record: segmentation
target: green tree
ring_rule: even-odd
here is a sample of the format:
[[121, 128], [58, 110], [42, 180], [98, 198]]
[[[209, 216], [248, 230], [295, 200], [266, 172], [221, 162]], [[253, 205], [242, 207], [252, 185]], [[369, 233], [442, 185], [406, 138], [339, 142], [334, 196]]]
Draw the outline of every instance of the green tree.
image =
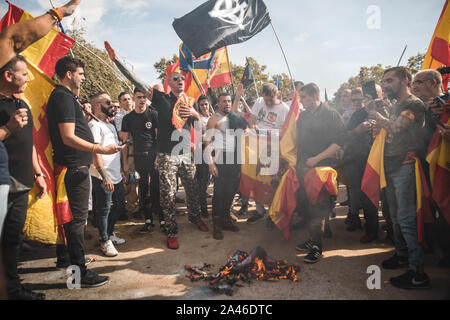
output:
[[[131, 83], [125, 80], [115, 66], [110, 60], [105, 50], [98, 49], [95, 46], [84, 39], [84, 29], [78, 28], [68, 31], [68, 35], [72, 37], [76, 42], [68, 54], [73, 56], [83, 61], [85, 65], [85, 73], [86, 79], [80, 91], [80, 99], [86, 99], [92, 95], [101, 92], [105, 92], [109, 94], [113, 100], [116, 100], [121, 91], [129, 91], [132, 87]], [[103, 61], [103, 62], [98, 58], [99, 56]]]
[[407, 66], [411, 71], [413, 75], [415, 74], [422, 69], [422, 67], [425, 57], [426, 53], [418, 53], [417, 55], [413, 56], [408, 59]]

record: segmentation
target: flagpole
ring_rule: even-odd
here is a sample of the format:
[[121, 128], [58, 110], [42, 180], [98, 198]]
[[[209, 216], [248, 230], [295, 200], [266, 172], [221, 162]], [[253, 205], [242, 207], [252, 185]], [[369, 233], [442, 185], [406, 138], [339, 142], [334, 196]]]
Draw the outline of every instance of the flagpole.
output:
[[402, 60], [407, 48], [407, 45], [406, 45], [398, 62], [397, 67], [400, 66], [401, 60]]
[[293, 79], [292, 72], [291, 72], [289, 64], [285, 53], [280, 40], [276, 31], [273, 25], [272, 21], [270, 21], [270, 24], [277, 39], [278, 43], [280, 47], [286, 63], [290, 76], [293, 88], [295, 90], [294, 80]]
[[255, 92], [256, 92], [258, 98], [260, 97], [258, 91], [255, 77], [254, 76], [253, 69], [250, 63], [250, 62], [246, 56], [246, 58], [247, 63], [250, 67], [250, 70], [252, 74], [254, 84], [255, 88]]

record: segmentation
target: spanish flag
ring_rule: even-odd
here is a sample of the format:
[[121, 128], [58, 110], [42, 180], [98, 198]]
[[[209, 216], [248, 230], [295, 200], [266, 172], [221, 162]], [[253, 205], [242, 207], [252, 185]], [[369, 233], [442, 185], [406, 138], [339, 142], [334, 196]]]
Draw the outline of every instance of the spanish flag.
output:
[[[426, 161], [429, 163], [430, 179], [431, 181], [432, 197], [440, 209], [442, 214], [450, 225], [450, 142], [443, 139], [443, 138], [437, 129], [429, 145]], [[450, 126], [450, 112], [447, 111], [443, 116], [441, 121]]]
[[[449, 0], [446, 0], [445, 4], [433, 35], [426, 55], [421, 69], [436, 69], [442, 66], [450, 66], [450, 8], [448, 5]], [[444, 88], [446, 88], [448, 83], [448, 76], [444, 84]]]
[[325, 200], [325, 195], [337, 196], [338, 192], [337, 175], [337, 171], [330, 167], [317, 167], [308, 171], [305, 176], [304, 179], [305, 188], [309, 203], [312, 205], [316, 205]]
[[365, 193], [375, 206], [377, 209], [379, 206], [380, 194], [380, 190], [384, 189], [387, 186], [384, 168], [384, 149], [386, 138], [386, 133], [385, 129], [381, 129], [374, 142], [371, 149], [364, 174], [362, 179], [361, 186], [361, 190]]
[[298, 96], [298, 92], [296, 92], [290, 111], [283, 126], [280, 143], [280, 151], [282, 158], [288, 162], [289, 168], [282, 178], [274, 196], [269, 212], [269, 216], [285, 237], [288, 240], [290, 240], [292, 215], [297, 205], [296, 192], [300, 186], [296, 173], [297, 153], [297, 123], [300, 112]]
[[[54, 75], [56, 62], [62, 57], [66, 55], [75, 42], [73, 39], [53, 28], [47, 35], [29, 47], [24, 51], [20, 53], [27, 58], [27, 60], [51, 78]], [[0, 21], [0, 31], [11, 25], [12, 25], [21, 21], [33, 18], [31, 14], [16, 6], [7, 1], [9, 5], [9, 9], [5, 16]]]
[[[70, 221], [72, 216], [68, 203], [67, 193], [57, 191], [62, 189], [60, 184], [61, 180], [55, 179], [55, 170], [46, 114], [46, 105], [55, 84], [49, 77], [54, 74], [54, 67], [58, 59], [67, 53], [75, 41], [54, 29], [46, 36], [32, 45], [20, 54], [26, 57], [30, 81], [28, 83], [22, 98], [29, 105], [33, 118], [33, 138], [42, 171], [47, 176], [46, 180], [48, 191], [43, 199], [36, 200], [36, 196], [39, 190], [36, 186], [30, 191], [28, 211], [24, 229], [25, 239], [48, 244], [55, 244], [64, 242], [60, 226]], [[9, 3], [9, 10], [0, 22], [1, 31], [8, 26], [23, 20], [33, 18], [30, 14]], [[58, 208], [64, 208], [67, 210], [58, 212]]]
[[420, 159], [412, 154], [411, 156], [415, 161], [415, 167], [416, 189], [416, 201], [417, 223], [417, 229], [418, 241], [422, 246], [427, 247], [425, 236], [425, 232], [424, 225], [433, 223], [434, 221], [431, 209], [431, 197], [429, 189]]
[[[169, 75], [174, 72], [181, 72], [185, 77], [185, 92], [187, 95], [196, 99], [202, 94], [201, 86], [205, 93], [209, 87], [216, 88], [232, 83], [231, 68], [229, 60], [227, 48], [224, 47], [215, 51], [215, 54], [210, 53], [200, 57], [198, 59], [192, 56], [192, 61], [185, 51], [180, 50], [180, 56], [185, 55], [174, 64], [166, 67], [167, 76]], [[192, 72], [184, 71], [180, 68], [181, 60], [192, 62]], [[166, 93], [169, 93], [168, 81], [168, 77], [165, 78], [164, 89]]]

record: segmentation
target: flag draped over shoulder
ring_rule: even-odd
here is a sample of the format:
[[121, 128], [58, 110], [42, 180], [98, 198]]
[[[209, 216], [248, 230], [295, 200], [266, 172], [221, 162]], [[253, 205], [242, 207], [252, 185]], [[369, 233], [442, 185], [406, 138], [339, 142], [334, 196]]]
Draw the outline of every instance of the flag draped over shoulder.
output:
[[288, 115], [284, 124], [281, 136], [280, 145], [280, 151], [282, 158], [288, 162], [289, 168], [282, 178], [274, 196], [269, 212], [269, 216], [285, 237], [288, 240], [290, 240], [291, 232], [291, 226], [292, 216], [297, 204], [296, 192], [300, 186], [296, 173], [297, 153], [297, 123], [300, 111], [298, 97], [298, 93], [296, 93]]
[[[202, 91], [197, 83], [199, 83], [206, 93], [209, 87], [216, 88], [232, 83], [231, 69], [228, 56], [227, 47], [216, 50], [214, 54], [209, 53], [197, 59], [191, 53], [191, 57], [188, 55], [190, 51], [183, 51], [183, 55], [180, 51], [180, 59], [175, 64], [167, 66], [166, 69], [167, 76], [164, 85], [164, 89], [167, 94], [169, 92], [168, 81], [168, 76], [174, 72], [181, 72], [185, 77], [185, 92], [187, 95], [196, 99], [202, 94]], [[186, 65], [190, 60], [191, 64], [190, 67], [196, 76], [197, 82], [194, 79], [193, 74]]]
[[[432, 192], [432, 197], [440, 209], [447, 222], [450, 224], [450, 146], [450, 142], [443, 139], [437, 129], [429, 145], [427, 156], [427, 161], [429, 165], [430, 176]], [[446, 112], [440, 120], [450, 126], [450, 112]]]
[[[450, 66], [450, 10], [449, 1], [447, 0], [445, 3], [440, 17], [433, 35], [427, 52], [423, 62], [422, 69], [436, 69], [442, 66]], [[448, 82], [449, 80], [447, 76], [444, 80], [444, 88], [447, 88]]]
[[[51, 77], [54, 75], [56, 62], [62, 57], [66, 55], [75, 42], [73, 39], [53, 28], [46, 36], [33, 44], [21, 53], [30, 62], [40, 70], [44, 72], [47, 76]], [[9, 6], [9, 10], [0, 22], [0, 26], [1, 30], [11, 25], [34, 17], [32, 15], [20, 8], [8, 2]]]
[[173, 27], [180, 38], [192, 51], [194, 55], [198, 57], [219, 48], [229, 45], [240, 43], [248, 40], [265, 28], [270, 22], [269, 11], [262, 0], [211, 0], [204, 3], [189, 13], [173, 22]]
[[[65, 189], [60, 185], [65, 182], [55, 178], [55, 169], [53, 161], [52, 147], [49, 134], [46, 112], [46, 105], [55, 84], [49, 77], [53, 75], [55, 65], [58, 59], [67, 54], [75, 41], [53, 28], [44, 38], [36, 42], [21, 53], [27, 60], [30, 81], [28, 83], [22, 98], [29, 105], [33, 118], [33, 138], [42, 171], [47, 177], [46, 181], [48, 190], [43, 199], [37, 200], [36, 196], [39, 190], [36, 186], [30, 191], [28, 211], [24, 229], [25, 239], [48, 244], [62, 243], [62, 239], [59, 226], [70, 221], [72, 217], [68, 203], [67, 194], [56, 191]], [[9, 10], [0, 22], [1, 30], [20, 21], [33, 18], [29, 13], [9, 3]]]

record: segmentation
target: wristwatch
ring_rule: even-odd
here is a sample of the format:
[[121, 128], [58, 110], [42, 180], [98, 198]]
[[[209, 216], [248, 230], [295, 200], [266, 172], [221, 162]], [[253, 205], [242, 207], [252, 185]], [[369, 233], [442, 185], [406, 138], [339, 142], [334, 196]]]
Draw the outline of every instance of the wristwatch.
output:
[[48, 177], [43, 173], [38, 173], [40, 174], [35, 174], [33, 177], [35, 181], [38, 177], [43, 177], [45, 179]]

